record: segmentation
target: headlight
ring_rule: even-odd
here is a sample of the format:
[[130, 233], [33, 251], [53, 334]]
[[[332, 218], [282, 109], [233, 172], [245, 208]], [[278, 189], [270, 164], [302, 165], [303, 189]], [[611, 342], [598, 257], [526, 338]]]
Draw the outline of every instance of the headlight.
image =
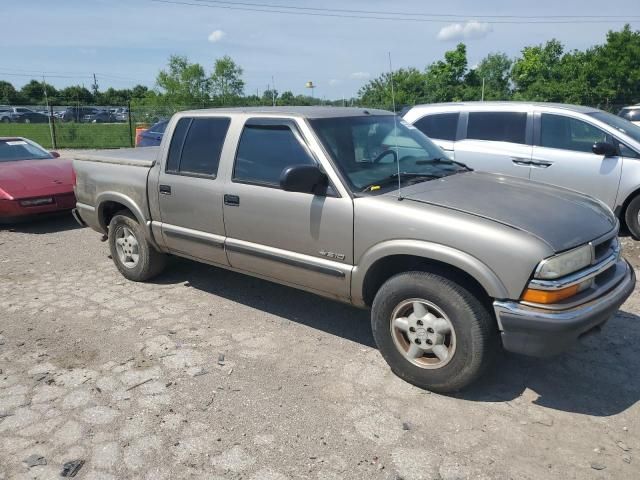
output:
[[587, 244], [564, 253], [554, 256], [542, 261], [539, 265], [535, 273], [535, 278], [540, 279], [550, 280], [559, 278], [575, 272], [587, 267], [593, 262], [593, 252], [591, 244]]

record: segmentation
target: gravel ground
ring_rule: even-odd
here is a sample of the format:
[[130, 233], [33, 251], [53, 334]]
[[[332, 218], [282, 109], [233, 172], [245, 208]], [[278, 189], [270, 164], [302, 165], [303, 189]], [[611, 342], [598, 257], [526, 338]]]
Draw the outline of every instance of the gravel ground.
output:
[[[468, 392], [454, 396], [433, 395], [404, 383], [392, 375], [374, 346], [366, 312], [277, 285], [184, 260], [174, 259], [164, 275], [151, 284], [130, 283], [118, 274], [96, 232], [77, 227], [68, 216], [0, 229], [0, 479], [59, 478], [66, 462], [83, 461], [75, 479], [152, 479], [221, 478], [270, 480], [291, 479], [539, 479], [638, 478], [640, 439], [640, 297], [635, 293], [603, 331], [564, 355], [547, 361], [504, 355], [494, 371]], [[625, 238], [626, 253], [636, 266], [640, 263], [640, 246]]]

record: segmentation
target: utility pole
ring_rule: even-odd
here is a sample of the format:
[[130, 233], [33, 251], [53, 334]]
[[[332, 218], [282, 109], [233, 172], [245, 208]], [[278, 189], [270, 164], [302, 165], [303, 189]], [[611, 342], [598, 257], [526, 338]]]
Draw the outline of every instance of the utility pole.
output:
[[483, 76], [482, 81], [481, 99], [481, 101], [484, 101], [485, 83], [485, 79]]
[[93, 79], [94, 81], [92, 87], [93, 92], [94, 96], [97, 96], [99, 89], [99, 87], [97, 81], [96, 75], [97, 74], [93, 73]]
[[45, 76], [43, 74], [42, 80], [43, 78], [43, 90], [46, 106], [48, 113], [48, 120], [49, 126], [52, 145], [52, 148], [55, 149], [57, 148], [55, 138], [52, 122], [53, 122], [53, 112], [49, 105], [48, 96], [47, 92]]
[[271, 89], [272, 95], [272, 103], [275, 108], [276, 105], [276, 101], [275, 82], [274, 77], [272, 74], [272, 91]]

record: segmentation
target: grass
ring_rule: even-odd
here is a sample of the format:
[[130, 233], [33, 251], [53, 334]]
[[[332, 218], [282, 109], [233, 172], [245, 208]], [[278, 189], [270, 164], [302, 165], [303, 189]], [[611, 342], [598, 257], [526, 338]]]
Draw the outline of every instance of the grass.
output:
[[[64, 123], [55, 122], [56, 148], [107, 148], [130, 147], [131, 141], [128, 123], [114, 124], [98, 124]], [[0, 123], [0, 136], [16, 136], [28, 138], [40, 144], [45, 148], [53, 149], [49, 124], [34, 124]]]

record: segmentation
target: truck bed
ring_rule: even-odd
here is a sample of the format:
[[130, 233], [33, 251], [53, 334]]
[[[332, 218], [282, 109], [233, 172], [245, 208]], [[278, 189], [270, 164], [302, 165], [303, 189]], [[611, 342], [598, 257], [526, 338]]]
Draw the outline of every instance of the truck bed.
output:
[[128, 148], [109, 150], [86, 150], [72, 153], [71, 156], [74, 160], [125, 165], [150, 168], [155, 164], [160, 147], [143, 147], [141, 148]]

